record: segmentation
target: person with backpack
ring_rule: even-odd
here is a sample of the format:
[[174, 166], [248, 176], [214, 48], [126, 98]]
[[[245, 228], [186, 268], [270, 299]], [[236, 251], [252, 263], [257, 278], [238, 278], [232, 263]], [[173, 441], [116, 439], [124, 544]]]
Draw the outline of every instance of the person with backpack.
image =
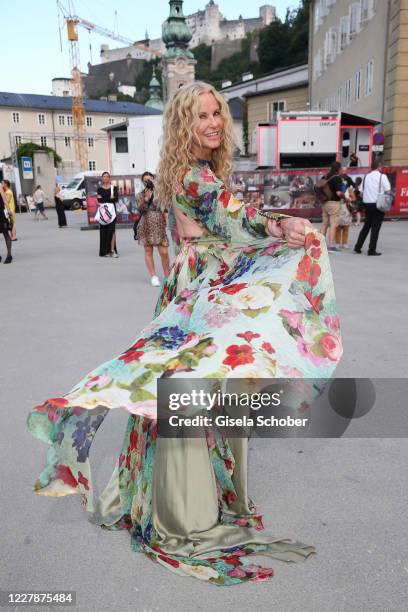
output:
[[341, 168], [341, 163], [337, 161], [332, 163], [329, 173], [318, 183], [322, 183], [320, 188], [327, 200], [322, 202], [322, 213], [323, 223], [321, 229], [321, 233], [325, 236], [329, 227], [329, 233], [328, 252], [339, 252], [340, 249], [335, 245], [336, 229], [339, 223], [341, 207], [341, 201], [345, 199], [343, 188], [343, 182], [340, 174]]
[[371, 170], [365, 177], [363, 181], [363, 204], [365, 211], [365, 219], [363, 227], [360, 232], [353, 251], [359, 255], [369, 232], [371, 232], [368, 253], [369, 256], [380, 256], [381, 254], [376, 249], [380, 230], [384, 217], [384, 211], [378, 209], [377, 204], [378, 196], [391, 193], [391, 186], [387, 176], [382, 171], [383, 165], [379, 159], [372, 161]]

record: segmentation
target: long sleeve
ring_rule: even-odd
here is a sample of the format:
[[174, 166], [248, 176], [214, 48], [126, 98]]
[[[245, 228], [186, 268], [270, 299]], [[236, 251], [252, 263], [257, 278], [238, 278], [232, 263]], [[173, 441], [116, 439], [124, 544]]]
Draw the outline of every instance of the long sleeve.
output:
[[149, 203], [145, 202], [144, 198], [143, 191], [136, 195], [136, 205], [138, 210], [141, 214], [145, 213], [148, 209]]
[[280, 237], [279, 219], [287, 217], [284, 214], [262, 212], [238, 199], [226, 188], [221, 180], [217, 178], [211, 169], [207, 165], [191, 167], [185, 176], [183, 182], [184, 191], [175, 197], [179, 207], [190, 217], [205, 228], [208, 234], [217, 236], [228, 241], [242, 241], [247, 242], [250, 237], [257, 238], [264, 238], [268, 236]]

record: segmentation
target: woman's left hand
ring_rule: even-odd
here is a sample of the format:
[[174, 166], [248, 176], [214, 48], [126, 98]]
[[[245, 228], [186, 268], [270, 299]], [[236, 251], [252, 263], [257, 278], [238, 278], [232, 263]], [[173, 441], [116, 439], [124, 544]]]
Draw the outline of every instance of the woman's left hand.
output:
[[306, 232], [307, 228], [314, 229], [313, 225], [306, 219], [298, 217], [289, 217], [289, 218], [281, 220], [281, 225], [283, 232], [284, 237], [287, 242], [289, 248], [300, 248], [304, 247], [305, 241]]

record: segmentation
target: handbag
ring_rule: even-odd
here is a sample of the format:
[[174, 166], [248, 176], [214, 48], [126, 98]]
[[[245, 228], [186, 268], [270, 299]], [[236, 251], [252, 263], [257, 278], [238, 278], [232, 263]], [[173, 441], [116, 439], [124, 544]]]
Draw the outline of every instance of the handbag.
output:
[[390, 210], [393, 204], [393, 199], [392, 195], [383, 193], [381, 193], [381, 186], [382, 174], [380, 177], [379, 194], [376, 201], [376, 206], [379, 211], [386, 212]]
[[113, 222], [116, 218], [116, 212], [115, 207], [113, 203], [103, 203], [99, 205], [95, 218], [101, 225], [107, 225]]

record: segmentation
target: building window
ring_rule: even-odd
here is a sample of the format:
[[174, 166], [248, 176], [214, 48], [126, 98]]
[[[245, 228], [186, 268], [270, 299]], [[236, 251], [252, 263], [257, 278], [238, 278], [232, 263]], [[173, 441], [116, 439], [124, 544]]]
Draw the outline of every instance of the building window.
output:
[[319, 1], [320, 7], [320, 16], [321, 18], [326, 16], [329, 12], [329, 8], [328, 7], [329, 1], [327, 0], [321, 0]]
[[70, 148], [71, 146], [71, 137], [68, 136], [64, 137], [64, 139], [65, 147]]
[[326, 33], [324, 49], [324, 62], [325, 66], [335, 61], [338, 44], [338, 30], [335, 28], [330, 28]]
[[41, 136], [40, 138], [40, 142], [41, 146], [46, 147], [48, 146], [47, 141], [47, 137], [45, 136]]
[[371, 19], [375, 16], [375, 0], [360, 0], [360, 4], [361, 20], [363, 22], [365, 22]]
[[346, 107], [350, 106], [351, 100], [351, 79], [348, 79], [345, 84], [345, 103]]
[[361, 83], [362, 71], [358, 70], [355, 75], [355, 84], [354, 97], [354, 101], [357, 102], [360, 100], [361, 96]]
[[277, 113], [281, 111], [285, 111], [286, 109], [286, 101], [280, 100], [276, 101], [270, 101], [268, 104], [268, 121], [275, 121], [277, 117]]
[[372, 94], [373, 92], [374, 70], [374, 59], [370, 59], [367, 64], [366, 66], [365, 85], [365, 95], [368, 96]]
[[340, 23], [340, 27], [339, 46], [340, 51], [344, 50], [347, 45], [349, 44], [350, 40], [350, 21], [349, 16], [344, 16], [346, 17], [341, 17]]
[[18, 146], [22, 144], [22, 137], [20, 136], [16, 136], [14, 137], [15, 141], [15, 145]]
[[39, 125], [45, 125], [45, 114], [39, 113], [38, 116], [38, 121]]
[[340, 112], [342, 105], [342, 87], [339, 87], [337, 91], [337, 110], [339, 110]]
[[12, 120], [14, 124], [16, 124], [20, 123], [20, 113], [18, 112], [13, 112], [12, 115]]
[[108, 120], [108, 125], [113, 125], [115, 123], [115, 119], [112, 117], [111, 116]]
[[92, 127], [93, 125], [93, 120], [91, 116], [86, 116], [86, 126], [88, 127]]
[[94, 138], [90, 137], [88, 139], [88, 146], [89, 148], [93, 148], [95, 145], [95, 143]]
[[60, 126], [65, 126], [65, 116], [63, 115], [59, 115], [58, 117], [58, 121]]
[[96, 171], [96, 161], [92, 160], [89, 160], [88, 165], [89, 170], [92, 171]]
[[359, 2], [351, 5], [349, 9], [350, 29], [350, 37], [355, 36], [360, 31], [361, 15], [361, 7]]
[[329, 111], [333, 111], [333, 112], [338, 110], [337, 101], [337, 95], [335, 94], [331, 96], [329, 102]]
[[128, 153], [128, 138], [126, 137], [116, 137], [115, 140], [115, 147], [116, 153]]
[[313, 67], [314, 79], [315, 80], [321, 76], [323, 71], [322, 66], [322, 52], [319, 48], [319, 51], [315, 54]]
[[315, 6], [314, 17], [314, 31], [316, 32], [321, 24], [320, 4], [317, 2]]
[[73, 119], [72, 115], [69, 115], [66, 117], [67, 121], [67, 126], [72, 126], [73, 124]]

